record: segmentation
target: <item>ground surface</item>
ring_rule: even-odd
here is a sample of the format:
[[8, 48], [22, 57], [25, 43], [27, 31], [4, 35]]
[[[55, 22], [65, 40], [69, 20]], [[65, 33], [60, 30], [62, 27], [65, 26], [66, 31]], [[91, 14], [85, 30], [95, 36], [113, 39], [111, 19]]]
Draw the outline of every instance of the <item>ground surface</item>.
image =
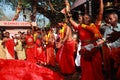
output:
[[[63, 75], [60, 70], [58, 66], [53, 67], [51, 66], [44, 66], [58, 73], [63, 76], [64, 80], [80, 80], [80, 76], [81, 78], [80, 73], [80, 68], [76, 68], [76, 72], [74, 74], [68, 75]], [[112, 78], [114, 79], [107, 79], [106, 76], [105, 71], [104, 73], [104, 69], [103, 71], [104, 79], [105, 80], [116, 80], [115, 77], [115, 71], [111, 72], [113, 73], [112, 77], [113, 76]], [[101, 68], [105, 69], [104, 68], [104, 67]]]
[[62, 74], [58, 66], [53, 67], [51, 66], [44, 66], [58, 73], [63, 76], [64, 80], [79, 80], [80, 74], [77, 70], [74, 74], [64, 75]]

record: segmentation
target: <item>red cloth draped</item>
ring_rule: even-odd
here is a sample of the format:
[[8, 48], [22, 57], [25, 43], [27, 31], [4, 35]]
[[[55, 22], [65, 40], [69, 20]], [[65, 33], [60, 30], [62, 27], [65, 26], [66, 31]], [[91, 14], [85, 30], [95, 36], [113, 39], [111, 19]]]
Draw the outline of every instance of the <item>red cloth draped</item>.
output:
[[5, 42], [5, 46], [12, 57], [14, 58], [14, 40], [12, 39], [7, 39]]
[[99, 28], [98, 24], [97, 26], [93, 23], [92, 23], [89, 25], [82, 24], [81, 27], [93, 33], [94, 34], [94, 38], [102, 38], [102, 36], [98, 28]]
[[[46, 63], [46, 58], [45, 51], [42, 50], [43, 48], [42, 47], [38, 47], [43, 51], [40, 51], [42, 52], [37, 51], [36, 56], [37, 61], [40, 62], [38, 61], [45, 63]], [[37, 49], [38, 49], [38, 48], [37, 47]]]
[[117, 71], [117, 75], [116, 76], [117, 80], [120, 80], [120, 66], [119, 66]]
[[[111, 76], [114, 76], [112, 75], [112, 70], [118, 66], [117, 75], [116, 77], [117, 77], [117, 80], [120, 80], [120, 67], [119, 66], [120, 65], [120, 48], [109, 48], [107, 46], [102, 46], [102, 51], [103, 51], [103, 60], [104, 60], [104, 67], [107, 74], [108, 74], [108, 77], [110, 77], [111, 78]], [[114, 60], [114, 63], [113, 62], [111, 62], [111, 60]], [[113, 64], [112, 63], [113, 63]], [[114, 64], [114, 65], [113, 65]], [[113, 67], [112, 66], [113, 66]]]
[[32, 62], [34, 62], [35, 64], [36, 60], [35, 58], [36, 56], [36, 48], [34, 44], [34, 47], [30, 48], [26, 48], [26, 60]]
[[116, 76], [117, 79], [115, 80], [120, 80], [120, 47], [118, 48], [111, 48], [110, 57], [111, 58], [115, 61], [114, 66], [114, 68], [118, 67], [117, 73]]
[[56, 62], [54, 52], [54, 45], [48, 44], [46, 47], [46, 52], [47, 60], [47, 64], [50, 65], [55, 66], [56, 64]]
[[[104, 80], [104, 78], [102, 72], [102, 58], [100, 54], [100, 51], [98, 50], [94, 52], [90, 52], [90, 54], [94, 54], [90, 60], [85, 58], [85, 55], [81, 55], [81, 61], [80, 59], [81, 63], [81, 68], [82, 72], [81, 73], [81, 78], [82, 76], [81, 80]], [[78, 30], [81, 42], [81, 45], [84, 46], [88, 44], [94, 42], [92, 41], [97, 41], [96, 40], [94, 36], [95, 34], [92, 32], [88, 30], [83, 28], [80, 26], [79, 25]], [[90, 41], [92, 42], [84, 42], [86, 41]], [[87, 56], [89, 56], [88, 54]]]
[[118, 48], [111, 48], [110, 53], [110, 57], [118, 64], [120, 64], [120, 47]]
[[0, 60], [0, 76], [1, 74], [0, 80], [63, 80], [63, 79], [58, 73], [54, 72], [51, 70], [47, 68], [37, 65], [36, 64], [25, 61], [19, 60]]
[[32, 36], [26, 36], [26, 57], [27, 61], [34, 62], [36, 62], [35, 55], [36, 57], [36, 47], [34, 43], [34, 40]]
[[92, 59], [87, 59], [83, 57], [83, 54], [81, 57], [81, 63], [82, 75], [82, 79], [80, 80], [104, 80], [102, 73], [102, 66], [101, 62], [102, 64], [101, 56], [99, 51], [98, 51], [94, 53], [92, 53], [96, 55], [92, 56]]
[[26, 45], [28, 46], [32, 46], [34, 43], [34, 39], [32, 35], [27, 35], [26, 38]]
[[37, 50], [36, 48], [37, 52], [36, 50], [36, 57], [38, 63], [39, 61], [45, 63], [46, 63], [46, 58], [45, 51], [44, 51], [42, 46], [41, 45], [41, 40], [37, 39], [36, 42], [36, 46]]
[[63, 46], [58, 50], [56, 57], [59, 65], [62, 72], [62, 73], [66, 74], [70, 74], [74, 72], [75, 70], [75, 66], [74, 57], [75, 43], [74, 41], [69, 41], [65, 42]]
[[109, 48], [105, 45], [103, 45], [102, 48], [103, 58], [104, 66], [104, 70], [108, 73], [110, 73], [111, 69], [110, 62], [110, 52]]

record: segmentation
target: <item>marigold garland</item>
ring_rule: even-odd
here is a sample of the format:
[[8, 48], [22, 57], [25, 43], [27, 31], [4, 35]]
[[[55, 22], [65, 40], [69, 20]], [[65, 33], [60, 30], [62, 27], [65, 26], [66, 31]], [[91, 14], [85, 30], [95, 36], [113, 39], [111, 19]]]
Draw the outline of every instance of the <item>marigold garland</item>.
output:
[[62, 40], [64, 38], [64, 34], [66, 26], [67, 26], [66, 23], [62, 26], [62, 29], [60, 29], [60, 36]]
[[45, 35], [46, 43], [47, 45], [48, 43], [48, 42], [50, 35], [50, 31], [49, 33]]

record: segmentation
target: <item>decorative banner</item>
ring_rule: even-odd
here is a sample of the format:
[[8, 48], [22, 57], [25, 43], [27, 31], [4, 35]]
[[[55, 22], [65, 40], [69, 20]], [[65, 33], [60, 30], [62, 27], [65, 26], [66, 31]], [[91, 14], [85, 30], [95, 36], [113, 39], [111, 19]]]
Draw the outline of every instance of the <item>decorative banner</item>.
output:
[[[27, 27], [31, 26], [30, 23], [31, 22], [27, 22], [15, 21], [0, 21], [0, 26], [3, 26], [1, 27], [6, 26], [11, 26], [9, 27], [15, 26], [20, 27], [24, 27], [27, 26], [25, 27], [29, 26]], [[34, 26], [37, 26], [36, 22], [32, 22], [33, 27]]]
[[76, 0], [71, 7], [71, 9], [73, 9], [86, 2], [86, 0]]

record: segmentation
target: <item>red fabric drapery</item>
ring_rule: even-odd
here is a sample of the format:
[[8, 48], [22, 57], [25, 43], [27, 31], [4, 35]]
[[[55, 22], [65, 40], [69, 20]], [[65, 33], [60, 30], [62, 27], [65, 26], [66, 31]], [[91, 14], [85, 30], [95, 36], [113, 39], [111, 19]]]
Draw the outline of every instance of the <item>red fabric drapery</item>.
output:
[[1, 74], [0, 80], [63, 80], [63, 79], [58, 73], [54, 72], [53, 71], [49, 69], [38, 65], [30, 62], [19, 60], [0, 60], [0, 76]]

